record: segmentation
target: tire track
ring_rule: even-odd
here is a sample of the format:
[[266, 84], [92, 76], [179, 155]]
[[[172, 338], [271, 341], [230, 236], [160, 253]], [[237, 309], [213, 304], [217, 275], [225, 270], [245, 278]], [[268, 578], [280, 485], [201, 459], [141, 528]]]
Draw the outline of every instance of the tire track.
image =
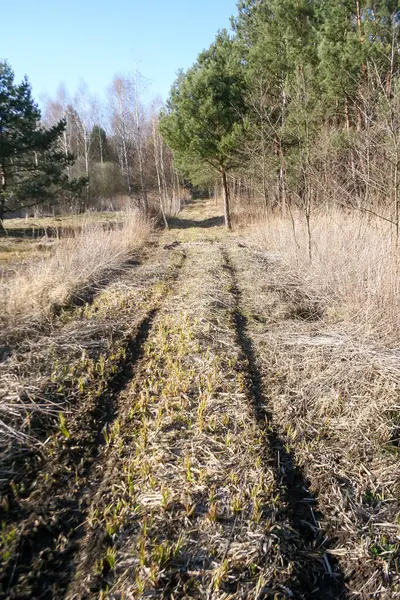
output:
[[[51, 463], [47, 473], [51, 480], [50, 497], [34, 491], [28, 503], [35, 508], [28, 513], [20, 510], [17, 517], [22, 526], [19, 536], [16, 558], [1, 574], [0, 589], [5, 598], [37, 598], [46, 599], [63, 598], [66, 590], [73, 579], [78, 565], [76, 558], [80, 551], [80, 546], [85, 534], [85, 522], [90, 505], [102, 478], [99, 463], [106, 441], [104, 432], [118, 419], [118, 399], [132, 379], [137, 361], [142, 357], [144, 345], [151, 331], [153, 321], [167, 298], [167, 293], [158, 304], [150, 308], [125, 341], [125, 354], [112, 378], [108, 380], [106, 390], [97, 398], [91, 398], [79, 416], [79, 440], [72, 436], [65, 444], [60, 456]], [[186, 258], [186, 253], [178, 252], [180, 260], [164, 278], [171, 292]]]
[[343, 575], [336, 560], [327, 554], [330, 547], [329, 540], [321, 525], [323, 516], [319, 509], [317, 496], [310, 491], [310, 483], [301, 467], [297, 465], [294, 453], [288, 450], [284, 439], [280, 437], [273, 423], [273, 415], [268, 409], [268, 400], [263, 389], [263, 378], [259, 367], [256, 353], [249, 329], [248, 320], [243, 311], [243, 301], [236, 270], [227, 249], [223, 247], [224, 267], [230, 274], [232, 283], [231, 290], [234, 300], [232, 318], [237, 343], [240, 348], [242, 368], [246, 370], [248, 398], [252, 405], [255, 418], [261, 430], [265, 435], [266, 445], [263, 460], [266, 466], [273, 468], [276, 484], [285, 506], [278, 513], [278, 520], [287, 523], [292, 533], [290, 539], [281, 541], [280, 549], [285, 559], [293, 564], [293, 574], [285, 583], [285, 596], [299, 599], [344, 600], [348, 597]]
[[[87, 430], [84, 441], [79, 444], [70, 442], [63, 452], [63, 466], [61, 474], [53, 473], [53, 498], [28, 516], [20, 537], [17, 559], [8, 572], [3, 573], [3, 580], [8, 580], [6, 595], [19, 598], [55, 598], [70, 581], [71, 575], [70, 563], [82, 537], [82, 528], [89, 504], [87, 496], [91, 489], [97, 482], [97, 478], [92, 476], [95, 464], [105, 440], [103, 430], [115, 420], [115, 399], [126, 387], [133, 373], [133, 365], [141, 357], [141, 347], [147, 338], [158, 309], [152, 309], [138, 325], [136, 333], [127, 341], [126, 360], [109, 384], [107, 391], [83, 417], [81, 423], [81, 433]], [[67, 500], [61, 491], [71, 487], [69, 474], [75, 467], [75, 476], [81, 481], [91, 481], [90, 488], [78, 487]], [[22, 585], [30, 590], [26, 594], [21, 590], [14, 596], [12, 589], [15, 578], [23, 578], [26, 572], [27, 578]], [[61, 536], [63, 540], [63, 550], [58, 549]]]
[[[102, 496], [109, 483], [108, 479], [109, 471], [113, 469], [114, 458], [105, 447], [107, 441], [103, 431], [102, 442], [97, 462], [91, 467], [91, 474], [97, 469], [97, 475], [91, 477], [91, 485], [85, 500], [85, 518], [79, 535], [81, 543], [76, 552], [71, 566], [69, 579], [64, 588], [62, 598], [83, 598], [87, 596], [81, 585], [81, 581], [86, 573], [90, 572], [98, 557], [102, 555], [109, 537], [104, 531], [94, 533], [88, 530], [87, 517], [92, 505], [100, 505], [102, 501]], [[181, 260], [172, 273], [168, 274], [166, 278], [169, 284], [168, 292], [157, 307], [151, 310], [147, 318], [141, 324], [141, 334], [135, 345], [135, 352], [128, 364], [123, 383], [115, 396], [115, 408], [113, 419], [108, 422], [108, 431], [112, 430], [114, 424], [118, 421], [122, 409], [120, 400], [124, 393], [129, 387], [136, 370], [136, 366], [144, 356], [145, 345], [151, 334], [155, 320], [170, 296], [174, 291], [182, 269], [187, 257], [185, 252], [179, 251]], [[92, 591], [96, 592], [101, 591], [101, 584], [105, 573], [101, 573], [96, 581], [92, 582]]]
[[[173, 244], [163, 247], [182, 259], [167, 275], [167, 292], [155, 304], [151, 302], [142, 318], [126, 339], [126, 354], [105, 392], [86, 406], [78, 426], [83, 436], [66, 441], [62, 456], [49, 472], [54, 481], [50, 489], [54, 497], [35, 496], [33, 504], [37, 509], [20, 519], [23, 523], [16, 560], [7, 570], [3, 597], [79, 600], [104, 594], [109, 583], [140, 598], [135, 571], [159, 598], [253, 598], [344, 599], [348, 597], [340, 567], [328, 554], [330, 543], [321, 526], [323, 518], [308, 480], [274, 424], [249, 322], [244, 311], [245, 298], [231, 252], [221, 243], [210, 252], [201, 242], [181, 275], [186, 255]], [[121, 482], [120, 462], [134, 453], [135, 440], [143, 424], [143, 458], [156, 448], [151, 479], [138, 488], [138, 514], [135, 505], [129, 519], [110, 533], [104, 525], [109, 503], [113, 510], [125, 491], [114, 492]], [[169, 369], [175, 363], [186, 327], [191, 328], [187, 350], [180, 356], [190, 387], [183, 380], [181, 392], [171, 391]], [[154, 398], [143, 399], [142, 417], [128, 414], [138, 400], [146, 375], [150, 388], [153, 375], [146, 372], [146, 362], [152, 359], [157, 379]], [[102, 559], [109, 548], [116, 548], [124, 566], [116, 571]], [[110, 445], [107, 438], [116, 425], [122, 426], [118, 444]], [[278, 510], [265, 490], [270, 485], [280, 496]], [[183, 544], [175, 556], [164, 561], [164, 550]], [[156, 559], [161, 563], [152, 583], [146, 578]], [[188, 321], [180, 322], [180, 311], [190, 306]], [[177, 402], [182, 406], [169, 413], [165, 408]], [[144, 555], [142, 568], [137, 568], [141, 547]], [[188, 427], [184, 428], [180, 418], [185, 410]], [[98, 509], [99, 521], [89, 522]], [[263, 486], [258, 493], [258, 482], [265, 478]], [[158, 456], [164, 456], [165, 466], [159, 463]], [[161, 506], [154, 491], [161, 492]], [[158, 333], [149, 345], [157, 325]], [[243, 391], [239, 383], [242, 377], [245, 383]], [[276, 526], [269, 528], [270, 516]], [[212, 361], [208, 350], [216, 352]]]
[[[261, 436], [244, 393], [242, 378], [236, 370], [238, 350], [229, 318], [232, 301], [229, 274], [224, 271], [222, 256], [218, 248], [203, 243], [190, 248], [188, 261], [179, 288], [157, 317], [152, 333], [146, 344], [145, 356], [137, 367], [132, 385], [121, 400], [121, 424], [103, 481], [93, 504], [97, 514], [86, 548], [86, 563], [80, 571], [76, 583], [68, 590], [67, 599], [94, 598], [102, 591], [113, 597], [213, 600], [262, 599], [261, 588], [273, 568], [275, 557], [273, 537], [268, 530], [269, 489], [274, 479], [270, 468], [266, 472], [256, 459], [262, 448]], [[107, 547], [100, 554], [95, 551], [106, 530], [108, 534]], [[112, 566], [107, 558], [111, 550]]]

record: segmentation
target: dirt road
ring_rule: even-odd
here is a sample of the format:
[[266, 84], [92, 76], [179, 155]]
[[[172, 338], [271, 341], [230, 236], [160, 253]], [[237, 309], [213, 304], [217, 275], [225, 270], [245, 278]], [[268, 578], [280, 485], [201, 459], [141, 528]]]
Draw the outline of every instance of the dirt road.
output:
[[[63, 366], [65, 387], [77, 391], [67, 420], [50, 424], [54, 431], [42, 454], [31, 463], [18, 465], [25, 478], [14, 486], [13, 497], [3, 501], [2, 554], [2, 598], [187, 598], [210, 599], [319, 598], [400, 598], [396, 553], [390, 549], [398, 535], [393, 515], [384, 532], [388, 553], [371, 551], [364, 543], [371, 534], [366, 516], [354, 513], [350, 492], [352, 483], [343, 479], [337, 447], [324, 442], [324, 417], [309, 420], [302, 390], [294, 386], [290, 374], [299, 370], [307, 378], [303, 354], [321, 350], [308, 342], [323, 326], [319, 307], [300, 295], [283, 292], [278, 283], [284, 274], [277, 258], [254, 248], [242, 235], [225, 233], [220, 215], [210, 201], [187, 207], [167, 233], [156, 235], [142, 257], [126, 274], [60, 325], [47, 367], [39, 366], [41, 387], [61, 397], [59, 367], [64, 340], [76, 339], [75, 350], [70, 350], [69, 367]], [[289, 366], [280, 367], [285, 335], [294, 331], [305, 344], [288, 353]], [[325, 369], [332, 348], [324, 344]], [[370, 512], [384, 510], [375, 504]], [[50, 387], [52, 376], [58, 387]], [[333, 494], [340, 489], [340, 501]]]

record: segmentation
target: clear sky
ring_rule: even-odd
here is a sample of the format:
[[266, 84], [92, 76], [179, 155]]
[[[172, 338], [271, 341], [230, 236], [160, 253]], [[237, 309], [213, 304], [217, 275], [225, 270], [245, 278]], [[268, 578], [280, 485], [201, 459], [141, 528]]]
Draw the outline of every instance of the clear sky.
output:
[[3, 24], [0, 36], [0, 58], [8, 60], [19, 81], [26, 73], [32, 85], [34, 97], [39, 101], [45, 92], [53, 96], [60, 83], [64, 82], [72, 95], [83, 78], [92, 93], [101, 96], [115, 74], [132, 72], [136, 66], [139, 72], [149, 80], [148, 97], [159, 95], [166, 98], [179, 68], [188, 68], [195, 60], [198, 54], [212, 42], [218, 29], [229, 28], [229, 17], [236, 12], [237, 0], [1, 0], [0, 18]]

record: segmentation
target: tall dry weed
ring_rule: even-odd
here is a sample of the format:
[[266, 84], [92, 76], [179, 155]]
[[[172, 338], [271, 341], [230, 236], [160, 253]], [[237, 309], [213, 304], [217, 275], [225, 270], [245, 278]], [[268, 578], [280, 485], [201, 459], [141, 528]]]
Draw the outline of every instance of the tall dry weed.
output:
[[305, 220], [301, 213], [293, 214], [293, 223], [289, 216], [269, 216], [261, 226], [255, 228], [254, 238], [261, 246], [278, 253], [294, 278], [326, 308], [328, 317], [346, 322], [367, 337], [371, 336], [387, 345], [397, 344], [400, 332], [400, 304], [399, 299], [400, 285], [399, 274], [400, 262], [398, 252], [395, 248], [391, 226], [382, 220], [357, 213], [333, 209], [314, 213], [311, 219], [312, 245], [312, 263], [309, 259], [307, 230]]
[[136, 213], [126, 214], [120, 227], [107, 228], [100, 224], [86, 223], [70, 237], [59, 239], [50, 258], [47, 253], [41, 260], [24, 266], [20, 273], [6, 279], [0, 283], [0, 317], [4, 330], [23, 328], [42, 320], [51, 315], [55, 308], [64, 306], [74, 298], [84, 297], [88, 289], [95, 287], [112, 272], [121, 268], [135, 249], [142, 245], [150, 233], [151, 223], [144, 220]]

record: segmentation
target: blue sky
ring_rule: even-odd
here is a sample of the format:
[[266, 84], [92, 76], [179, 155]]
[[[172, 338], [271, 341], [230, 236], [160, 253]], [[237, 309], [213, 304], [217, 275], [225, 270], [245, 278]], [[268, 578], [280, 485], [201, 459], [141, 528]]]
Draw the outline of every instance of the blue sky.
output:
[[212, 42], [218, 29], [229, 27], [229, 17], [236, 12], [236, 0], [32, 0], [13, 0], [2, 3], [1, 18], [3, 24], [0, 39], [0, 58], [8, 59], [19, 81], [26, 73], [32, 85], [34, 97], [38, 100], [45, 93], [53, 95], [62, 81], [72, 95], [83, 78], [92, 93], [101, 96], [115, 74], [132, 72], [136, 66], [139, 72], [149, 80], [147, 98], [160, 94], [165, 100], [179, 68], [187, 68], [194, 62], [199, 52]]

